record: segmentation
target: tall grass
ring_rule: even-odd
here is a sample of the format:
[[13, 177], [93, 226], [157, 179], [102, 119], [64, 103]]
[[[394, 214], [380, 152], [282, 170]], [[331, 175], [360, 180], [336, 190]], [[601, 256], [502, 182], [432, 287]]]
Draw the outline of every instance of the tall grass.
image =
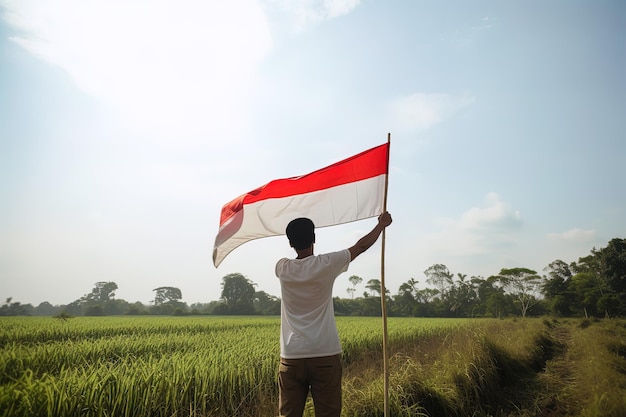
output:
[[[508, 378], [528, 373], [528, 362], [535, 360], [532, 353], [537, 338], [543, 327], [539, 321], [527, 320], [519, 322], [488, 320], [457, 321], [449, 327], [431, 330], [413, 344], [394, 345], [391, 354], [390, 394], [391, 411], [393, 416], [464, 416], [497, 415], [502, 413], [499, 404]], [[361, 364], [362, 369], [348, 368], [346, 380], [346, 402], [352, 405], [344, 414], [348, 416], [380, 416], [383, 410], [383, 374], [374, 372], [371, 364]], [[515, 346], [511, 351], [507, 346]]]
[[575, 378], [571, 396], [581, 403], [580, 415], [584, 417], [626, 417], [626, 321], [606, 320], [592, 323], [588, 321], [581, 321], [581, 325], [574, 327], [572, 333], [572, 348], [570, 352]]
[[[279, 352], [279, 317], [82, 317], [63, 321], [45, 317], [0, 318], [0, 416], [110, 417], [149, 416], [160, 417], [275, 416], [277, 411], [277, 371]], [[389, 318], [390, 404], [392, 416], [531, 416], [551, 405], [549, 400], [572, 401], [568, 411], [591, 417], [614, 417], [626, 415], [626, 358], [626, 328], [623, 321], [595, 322], [580, 327], [580, 321], [526, 320], [479, 320]], [[337, 321], [344, 352], [344, 416], [381, 416], [383, 411], [382, 324], [380, 318], [338, 317]], [[562, 378], [565, 367], [575, 384], [550, 384]], [[305, 415], [313, 416], [310, 403]], [[559, 340], [559, 335], [568, 335], [567, 341]]]

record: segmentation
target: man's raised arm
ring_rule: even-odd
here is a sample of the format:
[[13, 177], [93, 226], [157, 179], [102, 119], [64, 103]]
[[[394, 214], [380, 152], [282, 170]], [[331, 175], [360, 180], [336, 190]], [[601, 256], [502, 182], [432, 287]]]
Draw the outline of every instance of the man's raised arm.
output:
[[376, 226], [367, 234], [360, 239], [351, 247], [349, 249], [351, 256], [351, 262], [359, 255], [364, 252], [372, 246], [377, 240], [380, 235], [384, 229], [392, 223], [392, 219], [390, 214], [387, 212], [383, 212], [378, 218], [378, 222]]

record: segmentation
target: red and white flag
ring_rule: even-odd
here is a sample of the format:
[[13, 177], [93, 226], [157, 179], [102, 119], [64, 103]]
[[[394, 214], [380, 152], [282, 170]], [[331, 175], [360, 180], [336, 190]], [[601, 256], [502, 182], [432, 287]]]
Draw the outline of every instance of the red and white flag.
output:
[[229, 253], [239, 246], [251, 240], [271, 236], [284, 235], [287, 224], [292, 220], [299, 217], [309, 217], [317, 228], [341, 224], [376, 216], [382, 213], [385, 190], [385, 183], [388, 167], [389, 143], [378, 146], [326, 167], [305, 175], [271, 181], [265, 185], [240, 196], [223, 206], [221, 213], [219, 231], [216, 238], [213, 253], [213, 261], [216, 268]]

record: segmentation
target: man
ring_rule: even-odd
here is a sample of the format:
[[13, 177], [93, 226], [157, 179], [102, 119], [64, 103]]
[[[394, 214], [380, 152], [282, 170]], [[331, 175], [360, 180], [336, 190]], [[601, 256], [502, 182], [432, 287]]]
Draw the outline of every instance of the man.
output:
[[298, 218], [290, 222], [286, 229], [287, 239], [298, 255], [295, 259], [282, 258], [276, 263], [276, 273], [281, 285], [281, 331], [280, 340], [281, 356], [279, 368], [279, 412], [281, 417], [302, 417], [308, 393], [310, 389], [314, 404], [316, 417], [339, 417], [341, 413], [341, 347], [334, 317], [332, 290], [334, 282], [338, 275], [348, 270], [349, 263], [375, 243], [382, 232], [392, 221], [390, 214], [386, 212], [379, 216], [377, 225], [348, 249], [314, 256], [315, 231], [313, 222], [307, 218]]

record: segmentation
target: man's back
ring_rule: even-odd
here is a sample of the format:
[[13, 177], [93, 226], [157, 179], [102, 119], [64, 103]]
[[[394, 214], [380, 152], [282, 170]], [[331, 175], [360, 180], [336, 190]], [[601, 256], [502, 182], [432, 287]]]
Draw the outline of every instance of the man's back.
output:
[[327, 254], [309, 256], [302, 259], [290, 259], [284, 258], [278, 261], [276, 268], [276, 274], [281, 283], [281, 356], [289, 358], [317, 357], [337, 354], [341, 352], [339, 341], [335, 324], [332, 297], [333, 284], [338, 275], [346, 271], [350, 262], [350, 254], [348, 250], [344, 250]]

